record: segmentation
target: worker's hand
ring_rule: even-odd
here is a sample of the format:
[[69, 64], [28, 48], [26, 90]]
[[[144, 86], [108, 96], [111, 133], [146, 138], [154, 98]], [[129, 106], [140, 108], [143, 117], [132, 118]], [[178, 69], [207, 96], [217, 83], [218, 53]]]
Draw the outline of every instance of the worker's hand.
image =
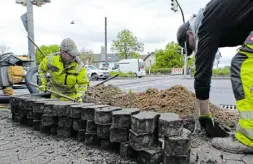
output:
[[43, 92], [46, 92], [47, 87], [45, 85], [41, 85], [40, 87], [39, 85], [39, 90]]

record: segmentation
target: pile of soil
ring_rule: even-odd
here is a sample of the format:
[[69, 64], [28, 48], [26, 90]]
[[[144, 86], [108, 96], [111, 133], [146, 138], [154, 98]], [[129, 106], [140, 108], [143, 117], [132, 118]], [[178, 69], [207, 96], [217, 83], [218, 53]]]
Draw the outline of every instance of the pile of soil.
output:
[[[136, 93], [125, 93], [117, 87], [110, 85], [106, 86], [102, 84], [101, 86], [89, 89], [87, 93], [87, 101], [102, 104], [106, 104], [116, 106], [132, 108], [138, 108], [142, 110], [153, 110], [159, 112], [171, 112], [176, 113], [180, 115], [180, 117], [187, 118], [193, 118], [195, 114], [195, 94], [184, 87], [180, 85], [177, 85], [165, 90], [149, 89], [144, 92]], [[219, 123], [224, 126], [234, 129], [238, 121], [239, 116], [237, 112], [231, 112], [223, 110], [216, 106], [210, 103], [210, 110]]]

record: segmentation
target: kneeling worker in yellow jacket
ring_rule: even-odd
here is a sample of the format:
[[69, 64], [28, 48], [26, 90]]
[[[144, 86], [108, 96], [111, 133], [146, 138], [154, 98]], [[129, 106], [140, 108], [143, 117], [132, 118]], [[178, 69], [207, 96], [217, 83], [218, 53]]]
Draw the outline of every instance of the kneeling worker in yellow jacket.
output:
[[[39, 87], [41, 91], [45, 92], [48, 87], [51, 90], [65, 95], [75, 99], [80, 102], [81, 102], [87, 88], [89, 84], [89, 80], [84, 65], [78, 57], [79, 53], [78, 49], [74, 41], [68, 38], [62, 41], [60, 49], [60, 52], [49, 55], [42, 60], [38, 69], [38, 72], [41, 83]], [[52, 93], [51, 95], [51, 99], [56, 99], [66, 101], [70, 101], [65, 98]], [[48, 78], [45, 76], [49, 73], [50, 75], [50, 79], [48, 82]]]

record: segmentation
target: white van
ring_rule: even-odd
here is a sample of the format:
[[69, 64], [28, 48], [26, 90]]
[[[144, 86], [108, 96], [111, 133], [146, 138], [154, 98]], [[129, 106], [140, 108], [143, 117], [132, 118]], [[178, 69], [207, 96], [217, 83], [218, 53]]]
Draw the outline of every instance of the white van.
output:
[[114, 72], [116, 68], [117, 70], [117, 71], [125, 73], [129, 73], [130, 72], [134, 73], [137, 77], [142, 78], [140, 77], [146, 76], [144, 61], [141, 59], [123, 59], [118, 62], [113, 69]]

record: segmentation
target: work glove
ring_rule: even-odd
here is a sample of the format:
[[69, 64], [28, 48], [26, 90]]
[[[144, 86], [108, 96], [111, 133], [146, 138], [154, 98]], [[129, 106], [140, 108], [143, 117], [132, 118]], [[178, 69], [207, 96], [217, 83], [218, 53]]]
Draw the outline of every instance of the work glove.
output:
[[214, 119], [209, 115], [205, 116], [200, 116], [199, 119], [200, 124], [202, 128], [204, 128], [206, 131], [208, 136], [211, 137], [227, 137], [231, 134], [228, 133], [230, 132], [229, 129], [223, 127], [219, 125], [219, 123], [214, 121]]
[[39, 88], [40, 91], [45, 92], [46, 92], [47, 87], [44, 85], [40, 85]]

